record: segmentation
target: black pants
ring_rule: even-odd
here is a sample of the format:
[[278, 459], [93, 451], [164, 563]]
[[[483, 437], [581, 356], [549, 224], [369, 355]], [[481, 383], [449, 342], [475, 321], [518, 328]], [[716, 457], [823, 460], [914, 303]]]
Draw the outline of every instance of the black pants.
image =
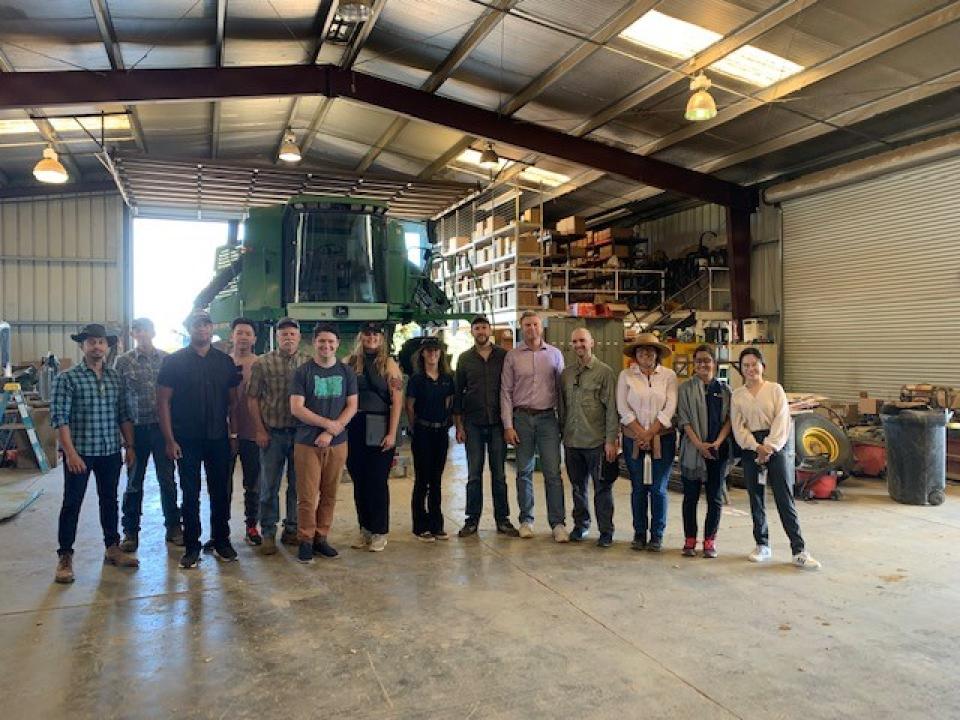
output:
[[353, 482], [354, 498], [360, 527], [370, 533], [384, 535], [389, 532], [389, 505], [390, 501], [388, 480], [396, 449], [391, 449], [385, 452], [379, 447], [367, 447], [366, 442], [366, 413], [358, 413], [348, 425], [348, 447], [347, 468]]
[[[767, 462], [767, 486], [758, 483], [758, 466], [756, 460], [756, 453], [744, 449], [742, 457], [743, 470], [749, 494], [755, 542], [759, 545], [769, 545], [764, 496], [765, 487], [768, 486], [772, 489], [779, 516], [784, 529], [790, 541], [792, 554], [803, 552], [805, 545], [801, 533], [793, 493], [794, 477], [794, 468], [789, 466], [786, 456], [782, 450], [773, 454]], [[763, 431], [754, 433], [756, 440], [762, 443], [768, 433]]]
[[232, 455], [229, 473], [230, 479], [230, 502], [232, 502], [233, 484], [233, 477], [237, 459], [239, 458], [242, 470], [242, 483], [244, 491], [244, 504], [245, 524], [247, 528], [256, 527], [258, 520], [259, 500], [260, 456], [260, 448], [253, 440], [239, 439], [237, 455]]
[[683, 497], [682, 510], [685, 539], [696, 538], [698, 533], [697, 514], [697, 508], [701, 491], [701, 486], [705, 485], [705, 489], [707, 508], [704, 531], [704, 538], [714, 538], [717, 534], [723, 506], [724, 478], [727, 461], [723, 460], [706, 460], [707, 477], [705, 482], [697, 479], [682, 478], [683, 486]]
[[73, 474], [64, 463], [64, 495], [58, 525], [59, 555], [72, 554], [77, 530], [79, 515], [91, 471], [95, 476], [99, 505], [100, 520], [105, 547], [119, 543], [118, 522], [118, 486], [122, 463], [121, 453], [103, 456], [80, 455], [87, 468], [84, 472]]
[[449, 437], [447, 429], [426, 428], [418, 425], [414, 429], [411, 447], [413, 458], [415, 477], [411, 501], [413, 533], [418, 534], [428, 532], [436, 534], [443, 531], [444, 521], [441, 509], [441, 481], [449, 446]]
[[589, 529], [591, 522], [588, 497], [588, 483], [592, 478], [594, 487], [594, 507], [597, 518], [599, 532], [612, 534], [614, 530], [613, 518], [614, 508], [612, 489], [617, 478], [619, 469], [616, 462], [606, 462], [604, 455], [604, 447], [590, 448], [575, 448], [564, 446], [564, 453], [567, 472], [572, 486], [574, 527]]
[[198, 552], [201, 547], [199, 539], [201, 532], [200, 507], [201, 463], [205, 469], [210, 506], [211, 536], [215, 544], [229, 541], [230, 499], [230, 448], [228, 438], [214, 440], [202, 439], [176, 439], [183, 454], [178, 463], [183, 500], [182, 505], [185, 552]]

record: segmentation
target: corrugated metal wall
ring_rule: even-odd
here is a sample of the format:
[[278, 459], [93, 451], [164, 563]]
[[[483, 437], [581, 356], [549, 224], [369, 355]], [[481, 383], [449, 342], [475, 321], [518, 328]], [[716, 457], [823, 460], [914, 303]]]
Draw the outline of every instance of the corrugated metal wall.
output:
[[881, 398], [896, 398], [902, 384], [925, 382], [960, 386], [960, 194], [960, 158], [955, 158], [783, 203], [783, 290], [784, 368], [787, 390], [820, 392], [838, 400], [852, 400], [861, 389]]
[[680, 257], [685, 249], [696, 249], [700, 235], [709, 230], [717, 234], [717, 238], [709, 237], [705, 238], [706, 245], [710, 247], [726, 245], [726, 208], [711, 204], [705, 204], [690, 209], [652, 220], [640, 223], [641, 236], [651, 239], [651, 254], [661, 250], [670, 258]]
[[12, 353], [14, 362], [34, 361], [49, 349], [59, 355], [78, 359], [77, 345], [68, 338], [83, 323], [92, 321], [119, 324], [123, 318], [124, 275], [123, 270], [123, 202], [117, 194], [90, 194], [42, 197], [0, 201], [0, 318], [12, 324]]

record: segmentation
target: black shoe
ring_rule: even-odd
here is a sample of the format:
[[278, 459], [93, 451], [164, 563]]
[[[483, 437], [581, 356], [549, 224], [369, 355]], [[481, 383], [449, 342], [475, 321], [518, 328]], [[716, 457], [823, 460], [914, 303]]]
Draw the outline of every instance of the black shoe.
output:
[[512, 537], [519, 537], [519, 531], [508, 519], [497, 523], [497, 533], [506, 535]]
[[297, 557], [298, 561], [305, 564], [310, 564], [314, 562], [314, 550], [313, 543], [309, 542], [300, 542]]
[[335, 558], [339, 556], [339, 552], [327, 542], [326, 538], [321, 537], [319, 538], [315, 538], [312, 546], [313, 552], [327, 558]]
[[165, 540], [175, 546], [182, 547], [184, 546], [184, 540], [182, 528], [179, 524], [166, 530]]
[[206, 553], [210, 553], [214, 552], [215, 548], [215, 544], [212, 538], [205, 542], [202, 547], [202, 551]]
[[588, 528], [579, 527], [575, 527], [569, 534], [569, 540], [572, 542], [578, 542], [582, 541], [584, 537], [588, 534], [589, 530]]
[[179, 561], [179, 568], [188, 569], [197, 567], [201, 560], [199, 551], [186, 551]]
[[218, 560], [229, 562], [238, 561], [238, 556], [236, 551], [228, 540], [215, 544], [213, 551]]
[[298, 546], [299, 542], [297, 530], [288, 528], [285, 527], [281, 534], [280, 543], [289, 546]]
[[612, 533], [601, 533], [598, 538], [597, 545], [598, 547], [605, 548], [612, 546], [613, 542], [613, 537]]
[[251, 526], [246, 529], [244, 540], [248, 545], [256, 547], [257, 546], [261, 546], [263, 541], [262, 537], [256, 526]]
[[631, 544], [631, 548], [634, 550], [641, 551], [647, 549], [647, 541], [645, 535], [635, 534], [634, 538]]
[[[468, 537], [474, 535], [478, 532], [478, 525], [471, 521], [467, 521], [463, 527], [458, 531], [458, 537], [463, 538]], [[499, 527], [498, 530], [499, 533]]]
[[650, 541], [646, 547], [647, 550], [653, 552], [662, 552], [662, 539], [658, 537], [651, 537]]

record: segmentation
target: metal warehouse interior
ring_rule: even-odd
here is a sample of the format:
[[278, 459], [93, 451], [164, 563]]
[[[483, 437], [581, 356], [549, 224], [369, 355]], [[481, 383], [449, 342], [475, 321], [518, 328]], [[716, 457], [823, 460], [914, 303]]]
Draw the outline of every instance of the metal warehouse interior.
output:
[[[952, 669], [960, 594], [960, 312], [960, 0], [0, 0], [0, 376], [0, 625], [0, 693], [10, 718], [286, 717], [385, 718], [960, 718], [960, 688]], [[557, 545], [541, 519], [532, 542], [505, 536], [494, 527], [488, 491], [479, 533], [458, 538], [468, 504], [466, 447], [451, 436], [441, 502], [450, 542], [420, 543], [409, 531], [414, 472], [407, 441], [391, 476], [390, 546], [380, 555], [347, 549], [357, 524], [349, 478], [341, 486], [331, 541], [344, 548], [338, 561], [298, 565], [295, 547], [268, 558], [240, 541], [243, 496], [238, 466], [231, 506], [239, 561], [178, 568], [180, 549], [166, 542], [154, 466], [147, 470], [137, 569], [104, 565], [92, 487], [80, 520], [74, 584], [52, 583], [64, 476], [44, 381], [52, 352], [65, 370], [85, 361], [70, 336], [88, 323], [102, 323], [129, 349], [134, 309], [134, 224], [139, 218], [227, 223], [229, 239], [206, 288], [168, 287], [193, 298], [197, 310], [238, 307], [273, 344], [283, 314], [298, 318], [307, 344], [315, 323], [337, 320], [351, 341], [368, 319], [408, 334], [439, 335], [455, 355], [471, 346], [470, 317], [485, 314], [504, 349], [522, 345], [521, 313], [535, 310], [569, 365], [576, 362], [569, 330], [585, 325], [598, 340], [597, 356], [626, 373], [623, 350], [651, 331], [669, 346], [678, 377], [693, 379], [697, 344], [713, 343], [724, 380], [743, 386], [739, 351], [758, 346], [793, 405], [797, 450], [797, 506], [819, 572], [796, 572], [778, 517], [771, 520], [775, 562], [752, 565], [751, 507], [742, 471], [728, 479], [716, 561], [683, 557], [678, 463], [661, 554], [630, 549], [631, 487], [625, 454], [614, 489], [616, 532], [609, 550], [588, 542]], [[268, 308], [247, 300], [239, 268], [259, 251], [257, 220], [314, 207], [364, 213], [400, 244], [366, 252], [400, 298], [305, 303], [299, 292]], [[919, 445], [896, 446], [887, 424], [914, 412], [943, 418], [932, 434], [934, 468], [910, 462]], [[919, 502], [898, 496], [901, 486], [923, 481]], [[547, 515], [539, 464], [534, 502]], [[517, 463], [505, 463], [512, 508]], [[403, 234], [421, 237], [404, 264]]]

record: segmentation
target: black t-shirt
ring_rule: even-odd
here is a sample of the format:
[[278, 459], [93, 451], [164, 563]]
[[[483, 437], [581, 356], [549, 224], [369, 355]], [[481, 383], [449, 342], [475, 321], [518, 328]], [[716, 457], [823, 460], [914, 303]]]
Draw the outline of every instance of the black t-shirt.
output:
[[[351, 368], [338, 361], [330, 368], [321, 367], [314, 359], [298, 367], [290, 384], [290, 394], [303, 396], [305, 407], [312, 412], [325, 418], [335, 420], [345, 408], [347, 399], [350, 395], [357, 395], [357, 376]], [[295, 443], [313, 445], [323, 429], [297, 420]], [[333, 438], [331, 445], [339, 445], [347, 440], [346, 430]]]
[[157, 384], [172, 389], [171, 416], [174, 436], [178, 439], [225, 439], [228, 435], [227, 419], [230, 399], [230, 389], [239, 385], [242, 379], [242, 371], [228, 355], [212, 347], [202, 357], [191, 347], [186, 347], [166, 357], [159, 371]]
[[435, 380], [424, 373], [417, 373], [410, 378], [407, 388], [407, 397], [414, 399], [415, 418], [434, 423], [449, 423], [451, 411], [447, 406], [447, 398], [454, 396], [454, 380], [452, 374], [442, 374]]

